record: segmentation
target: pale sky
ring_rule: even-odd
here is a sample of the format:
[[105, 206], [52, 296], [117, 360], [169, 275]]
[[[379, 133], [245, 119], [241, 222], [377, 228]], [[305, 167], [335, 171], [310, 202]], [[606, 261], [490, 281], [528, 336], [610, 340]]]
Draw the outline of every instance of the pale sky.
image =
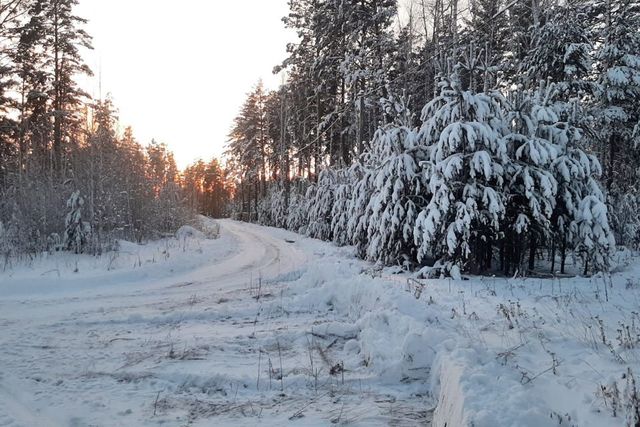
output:
[[295, 34], [285, 29], [281, 20], [288, 12], [287, 0], [173, 0], [81, 0], [76, 13], [90, 21], [85, 28], [94, 38], [95, 51], [88, 54], [87, 61], [96, 74], [86, 88], [95, 98], [99, 95], [98, 74], [102, 76], [102, 94], [111, 93], [123, 126], [131, 125], [139, 142], [145, 145], [153, 138], [166, 143], [175, 154], [178, 166], [182, 168], [197, 158], [209, 159], [212, 155], [221, 156], [232, 121], [250, 89], [261, 77], [267, 87], [276, 89], [281, 79], [270, 72], [286, 55], [286, 43], [295, 40]]

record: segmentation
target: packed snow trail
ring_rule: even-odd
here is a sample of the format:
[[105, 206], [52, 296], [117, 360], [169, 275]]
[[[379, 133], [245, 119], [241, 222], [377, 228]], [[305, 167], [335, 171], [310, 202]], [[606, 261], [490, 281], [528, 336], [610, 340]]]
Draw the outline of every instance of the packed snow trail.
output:
[[[303, 292], [323, 275], [358, 275], [361, 264], [345, 251], [319, 268], [335, 264], [335, 272], [317, 271], [316, 261], [324, 256], [327, 244], [307, 240], [301, 245], [296, 234], [225, 220], [219, 240], [204, 242], [175, 242], [152, 254], [122, 256], [120, 268], [111, 271], [114, 261], [109, 259], [107, 271], [75, 266], [71, 273], [64, 272], [64, 263], [54, 266], [58, 277], [48, 278], [49, 272], [28, 271], [0, 277], [0, 387], [0, 426], [16, 426], [257, 425], [349, 423], [353, 425], [427, 425], [431, 401], [426, 397], [426, 366], [419, 366], [400, 383], [367, 366], [372, 361], [361, 357], [355, 337], [360, 333], [353, 323], [362, 314], [356, 305], [325, 302], [322, 295]], [[305, 276], [302, 292], [292, 292], [290, 286]], [[380, 339], [393, 346], [381, 332]], [[127, 266], [138, 257], [133, 269]]]

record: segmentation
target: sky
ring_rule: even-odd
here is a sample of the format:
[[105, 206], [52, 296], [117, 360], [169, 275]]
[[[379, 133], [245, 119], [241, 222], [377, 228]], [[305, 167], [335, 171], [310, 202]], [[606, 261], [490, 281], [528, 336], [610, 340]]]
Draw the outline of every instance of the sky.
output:
[[179, 167], [183, 168], [198, 158], [208, 159], [222, 154], [230, 127], [247, 94], [260, 78], [268, 88], [277, 88], [282, 78], [272, 74], [272, 68], [286, 57], [286, 43], [295, 40], [295, 33], [284, 28], [281, 18], [288, 13], [287, 0], [182, 0], [178, 2], [165, 0], [81, 0], [76, 13], [89, 21], [85, 28], [93, 37], [94, 50], [85, 54], [87, 63], [96, 74], [83, 85], [94, 98], [110, 94], [118, 110], [121, 126], [133, 126], [137, 140], [145, 146], [153, 138], [160, 142], [165, 142], [174, 153]]

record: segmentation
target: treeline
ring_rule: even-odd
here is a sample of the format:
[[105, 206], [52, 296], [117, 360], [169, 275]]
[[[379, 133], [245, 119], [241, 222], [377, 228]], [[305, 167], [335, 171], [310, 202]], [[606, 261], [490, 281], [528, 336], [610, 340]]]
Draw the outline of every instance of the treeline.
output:
[[33, 255], [45, 250], [65, 249], [96, 254], [111, 248], [118, 238], [140, 241], [173, 231], [192, 217], [196, 206], [189, 202], [172, 154], [165, 145], [154, 142], [144, 147], [135, 140], [131, 129], [120, 132], [115, 109], [110, 100], [92, 100], [78, 83], [83, 76], [91, 76], [91, 71], [82, 59], [82, 49], [91, 49], [91, 37], [82, 29], [86, 21], [74, 14], [75, 0], [11, 0], [0, 2], [0, 254], [6, 264], [11, 257], [22, 254]]
[[183, 171], [182, 178], [182, 186], [186, 199], [188, 207], [193, 211], [215, 218], [222, 218], [229, 215], [229, 207], [233, 192], [233, 183], [229, 176], [227, 168], [220, 163], [218, 159], [214, 158], [207, 163], [202, 160], [198, 160], [189, 166]]
[[411, 268], [432, 264], [436, 273], [458, 275], [460, 271], [523, 273], [545, 259], [552, 271], [564, 271], [568, 256], [581, 260], [585, 273], [608, 269], [616, 242], [629, 246], [640, 244], [640, 208], [636, 183], [639, 177], [637, 142], [640, 138], [640, 3], [628, 0], [561, 2], [532, 0], [475, 0], [461, 8], [456, 0], [415, 1], [400, 20], [396, 0], [290, 0], [290, 13], [283, 22], [298, 33], [298, 42], [287, 46], [288, 57], [275, 71], [286, 71], [287, 81], [278, 91], [266, 92], [260, 84], [250, 93], [233, 126], [227, 153], [236, 184], [235, 211], [240, 218], [300, 231], [314, 237], [356, 246], [362, 258]]

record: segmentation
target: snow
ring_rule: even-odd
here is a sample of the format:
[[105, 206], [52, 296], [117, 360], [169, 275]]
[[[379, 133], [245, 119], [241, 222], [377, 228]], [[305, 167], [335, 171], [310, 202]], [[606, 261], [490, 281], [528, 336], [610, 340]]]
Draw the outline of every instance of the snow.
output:
[[419, 281], [395, 269], [380, 269], [355, 258], [353, 248], [340, 248], [287, 231], [223, 220], [219, 239], [206, 239], [196, 233], [144, 245], [120, 242], [120, 253], [97, 258], [57, 252], [26, 263], [16, 263], [0, 277], [0, 426], [91, 426], [278, 425], [420, 425], [429, 424], [434, 407], [432, 426], [545, 426], [570, 425], [610, 427], [621, 425], [624, 412], [614, 418], [601, 386], [625, 389], [624, 373], [639, 366], [640, 262], [635, 258], [619, 258], [619, 272], [611, 277], [544, 279], [467, 278]]
[[183, 240], [189, 238], [203, 239], [206, 236], [202, 232], [189, 225], [183, 225], [176, 231], [175, 235], [178, 240]]

